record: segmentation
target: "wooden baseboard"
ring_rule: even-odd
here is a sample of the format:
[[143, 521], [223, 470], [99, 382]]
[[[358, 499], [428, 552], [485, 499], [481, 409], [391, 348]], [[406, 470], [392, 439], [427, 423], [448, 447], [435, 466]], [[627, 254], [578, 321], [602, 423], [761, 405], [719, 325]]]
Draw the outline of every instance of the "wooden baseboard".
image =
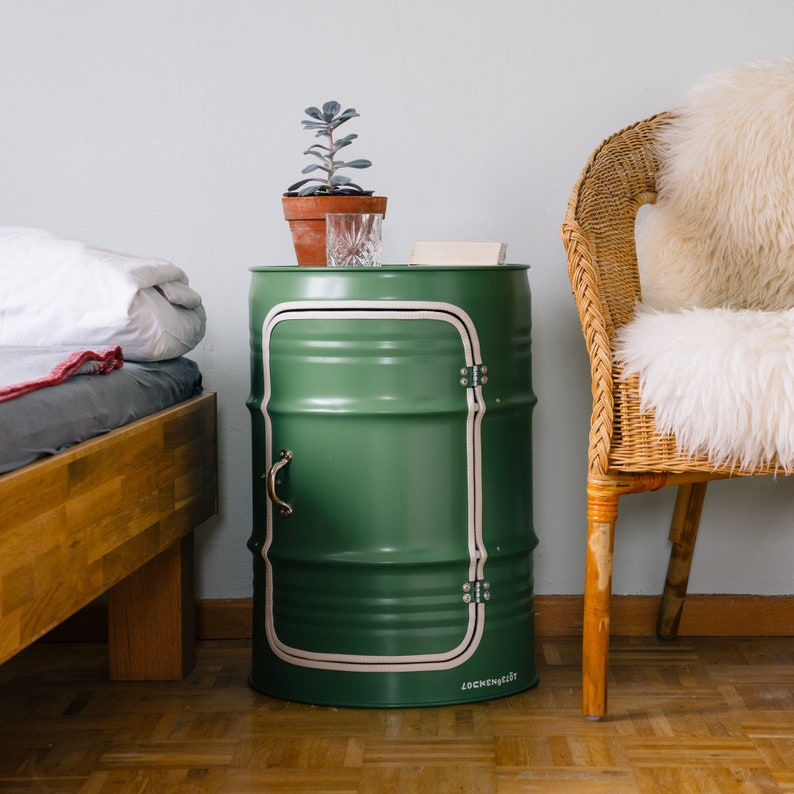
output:
[[[748, 636], [794, 636], [794, 595], [776, 596], [691, 594], [686, 599], [678, 636], [723, 636], [727, 637]], [[568, 636], [582, 634], [583, 596], [536, 596], [536, 635], [541, 636]], [[612, 596], [611, 634], [615, 636], [651, 636], [655, 633], [656, 616], [660, 602], [660, 596]]]
[[[694, 595], [687, 596], [679, 636], [794, 636], [794, 596], [720, 595]], [[252, 635], [253, 620], [251, 598], [232, 599], [201, 599], [196, 604], [196, 633], [198, 639], [249, 639]], [[575, 595], [538, 595], [535, 599], [537, 637], [573, 636], [580, 635], [582, 630], [583, 598]], [[650, 636], [655, 632], [656, 613], [660, 600], [658, 596], [614, 596], [612, 602], [612, 635], [617, 636]], [[57, 642], [102, 641], [107, 640], [107, 601], [100, 598], [48, 634], [42, 641]]]

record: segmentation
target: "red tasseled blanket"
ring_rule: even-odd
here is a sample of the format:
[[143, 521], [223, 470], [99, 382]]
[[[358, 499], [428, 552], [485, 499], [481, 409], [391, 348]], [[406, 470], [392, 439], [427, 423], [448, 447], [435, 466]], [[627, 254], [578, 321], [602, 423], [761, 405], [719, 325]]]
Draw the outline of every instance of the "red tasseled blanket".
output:
[[76, 350], [68, 347], [32, 347], [0, 346], [0, 402], [4, 402], [42, 388], [61, 384], [73, 376], [89, 374], [106, 374], [123, 366], [123, 353], [120, 346], [113, 346], [97, 350]]

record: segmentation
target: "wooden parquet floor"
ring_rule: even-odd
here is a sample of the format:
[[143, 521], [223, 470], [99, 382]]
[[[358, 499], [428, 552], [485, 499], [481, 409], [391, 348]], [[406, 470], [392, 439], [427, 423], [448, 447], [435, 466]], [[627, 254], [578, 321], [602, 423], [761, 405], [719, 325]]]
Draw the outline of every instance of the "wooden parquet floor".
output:
[[0, 667], [0, 791], [16, 792], [100, 793], [186, 792], [368, 794], [513, 794], [531, 792], [627, 794], [637, 792], [794, 792], [794, 639], [682, 639], [669, 643], [637, 638], [613, 640], [610, 718], [600, 722], [587, 721], [579, 714], [579, 638], [537, 640], [541, 684], [529, 692], [480, 704], [420, 709], [380, 710], [315, 707], [276, 700], [252, 691], [246, 684], [250, 661], [247, 641], [200, 642], [196, 670], [181, 683], [107, 682], [106, 649], [100, 645], [35, 645]]

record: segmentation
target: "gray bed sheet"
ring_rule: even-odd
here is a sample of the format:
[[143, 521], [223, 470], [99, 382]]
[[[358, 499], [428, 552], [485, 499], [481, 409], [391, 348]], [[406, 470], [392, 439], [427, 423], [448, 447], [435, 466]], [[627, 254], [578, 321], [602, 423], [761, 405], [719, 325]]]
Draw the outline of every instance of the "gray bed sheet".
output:
[[35, 460], [55, 454], [73, 445], [202, 393], [202, 379], [198, 366], [191, 359], [180, 358], [150, 363], [125, 362], [122, 368], [105, 375], [77, 375], [61, 385], [41, 389], [0, 404], [0, 474], [19, 468]]

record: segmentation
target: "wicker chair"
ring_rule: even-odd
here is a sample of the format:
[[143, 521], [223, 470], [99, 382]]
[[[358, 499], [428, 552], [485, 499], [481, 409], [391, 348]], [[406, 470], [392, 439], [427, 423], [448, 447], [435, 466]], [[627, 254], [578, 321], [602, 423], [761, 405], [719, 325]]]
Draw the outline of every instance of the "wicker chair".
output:
[[[707, 482], [741, 473], [731, 465], [717, 466], [702, 455], [681, 453], [674, 437], [658, 435], [652, 413], [641, 413], [637, 376], [624, 379], [613, 362], [613, 342], [616, 330], [631, 319], [641, 292], [635, 248], [635, 220], [639, 206], [656, 201], [656, 175], [658, 164], [654, 150], [654, 134], [674, 117], [667, 112], [630, 126], [610, 137], [593, 153], [571, 195], [561, 233], [568, 256], [570, 278], [590, 360], [593, 402], [588, 451], [588, 530], [584, 604], [583, 649], [583, 714], [596, 719], [606, 715], [613, 544], [619, 497], [672, 485], [679, 486], [670, 531], [672, 550], [656, 630], [661, 638], [673, 638], [677, 634]], [[774, 474], [775, 462], [770, 462], [766, 467], [740, 474]]]

